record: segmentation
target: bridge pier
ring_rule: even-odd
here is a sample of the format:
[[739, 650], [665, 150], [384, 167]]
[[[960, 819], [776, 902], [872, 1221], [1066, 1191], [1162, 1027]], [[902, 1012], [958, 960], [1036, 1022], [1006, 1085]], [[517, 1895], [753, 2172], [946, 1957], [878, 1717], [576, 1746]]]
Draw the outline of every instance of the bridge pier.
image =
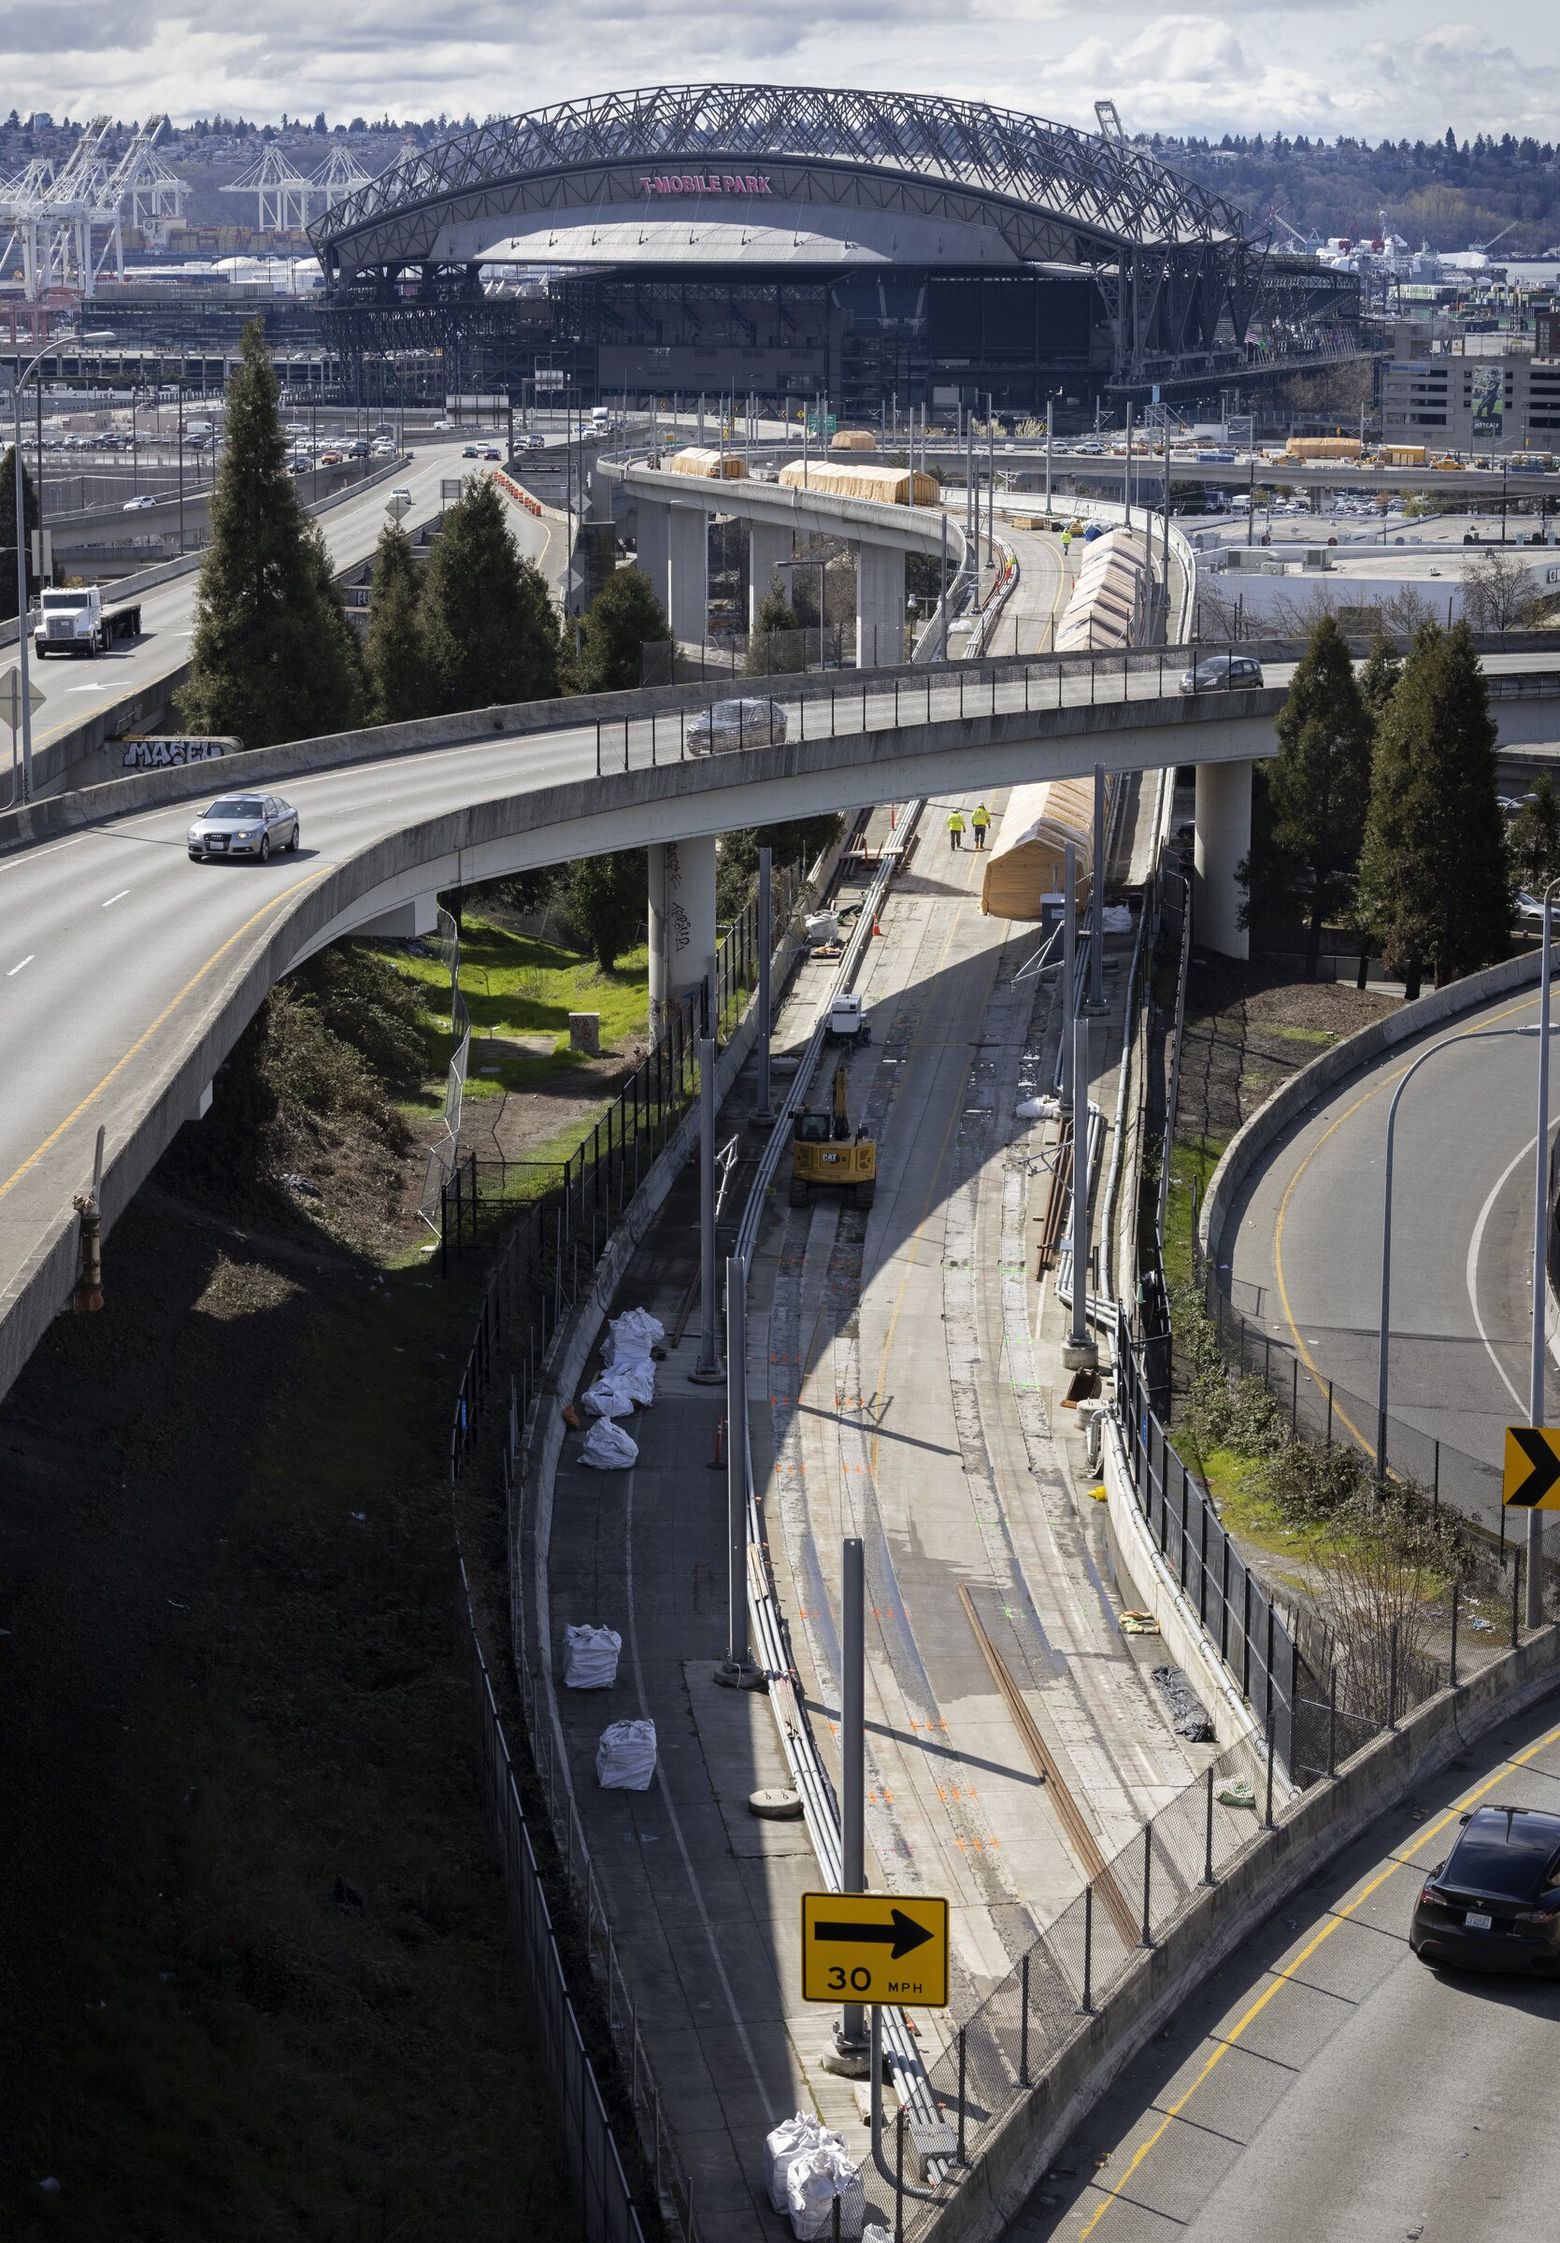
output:
[[857, 550], [857, 602], [856, 659], [858, 668], [900, 664], [904, 656], [905, 622], [905, 551], [862, 541]]
[[1195, 788], [1195, 884], [1194, 927], [1198, 944], [1229, 958], [1244, 960], [1249, 957], [1249, 935], [1238, 919], [1244, 896], [1236, 881], [1236, 867], [1250, 853], [1252, 762], [1244, 760], [1197, 765]]
[[[759, 609], [776, 584], [779, 569], [792, 558], [793, 536], [789, 526], [755, 521], [750, 524], [749, 545], [749, 594], [748, 627], [750, 632], [757, 631]], [[778, 580], [783, 591], [789, 594], [789, 588], [783, 578]]]
[[648, 847], [649, 1015], [652, 1036], [658, 1036], [666, 1007], [707, 985], [713, 1002], [717, 941], [716, 906], [716, 838], [709, 836]]
[[664, 609], [668, 602], [671, 507], [640, 498], [637, 502], [637, 548], [635, 565], [646, 578]]
[[673, 635], [679, 641], [702, 642], [708, 630], [708, 547], [709, 517], [700, 507], [668, 508], [669, 520], [667, 611]]

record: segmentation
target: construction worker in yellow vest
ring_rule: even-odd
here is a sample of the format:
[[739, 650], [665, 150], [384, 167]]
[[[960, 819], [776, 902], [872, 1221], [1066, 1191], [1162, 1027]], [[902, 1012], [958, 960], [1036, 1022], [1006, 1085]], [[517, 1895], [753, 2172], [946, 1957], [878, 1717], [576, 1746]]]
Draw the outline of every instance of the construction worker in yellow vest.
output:
[[982, 801], [975, 808], [971, 815], [974, 847], [977, 852], [984, 849], [986, 837], [990, 822], [990, 813]]
[[947, 823], [951, 849], [956, 851], [961, 849], [963, 835], [965, 831], [965, 820], [962, 809], [955, 808], [949, 815]]

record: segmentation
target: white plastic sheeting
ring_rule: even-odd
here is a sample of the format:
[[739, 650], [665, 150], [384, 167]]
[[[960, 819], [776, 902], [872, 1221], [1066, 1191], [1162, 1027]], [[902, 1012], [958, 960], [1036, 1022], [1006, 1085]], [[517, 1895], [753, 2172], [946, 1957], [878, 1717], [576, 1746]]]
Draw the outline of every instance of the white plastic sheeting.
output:
[[1016, 1118], [1029, 1121], [1055, 1119], [1060, 1112], [1060, 1102], [1055, 1096], [1041, 1095], [1021, 1099], [1015, 1107]]
[[638, 1446], [628, 1434], [610, 1418], [602, 1417], [597, 1419], [588, 1432], [580, 1454], [580, 1462], [596, 1470], [613, 1470], [630, 1468], [638, 1461]]
[[614, 1686], [622, 1643], [621, 1634], [607, 1626], [565, 1626], [565, 1652], [564, 1685], [572, 1689], [606, 1689]]
[[647, 1790], [654, 1776], [656, 1757], [656, 1731], [654, 1721], [647, 1718], [610, 1724], [603, 1732], [598, 1745], [596, 1768], [598, 1783], [602, 1789]]
[[608, 1367], [636, 1360], [649, 1360], [654, 1347], [664, 1343], [665, 1327], [649, 1311], [631, 1308], [610, 1323], [607, 1338], [603, 1345], [603, 1361]]
[[648, 1407], [655, 1400], [655, 1366], [648, 1356], [613, 1363], [603, 1368], [595, 1381], [581, 1395], [582, 1404], [594, 1416], [608, 1418], [630, 1416], [636, 1407]]

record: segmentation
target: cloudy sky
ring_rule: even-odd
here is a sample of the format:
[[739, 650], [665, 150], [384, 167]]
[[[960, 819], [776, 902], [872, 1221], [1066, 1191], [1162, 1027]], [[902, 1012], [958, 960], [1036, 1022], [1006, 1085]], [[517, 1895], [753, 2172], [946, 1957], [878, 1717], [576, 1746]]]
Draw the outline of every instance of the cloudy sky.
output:
[[713, 0], [407, 0], [361, 0], [323, 11], [316, 0], [261, 0], [240, 11], [220, 0], [3, 0], [0, 10], [0, 89], [7, 103], [79, 117], [101, 109], [127, 118], [165, 108], [178, 122], [217, 109], [261, 119], [324, 109], [332, 122], [364, 116], [514, 113], [576, 94], [698, 76], [950, 91], [1092, 126], [1095, 98], [1115, 98], [1127, 130], [1357, 133], [1374, 138], [1508, 130], [1553, 140], [1560, 132], [1560, 9], [1554, 0], [1512, 0], [1476, 11], [1431, 0], [1235, 0], [1169, 13], [1138, 0], [1088, 8], [1059, 0], [841, 0], [830, 13]]

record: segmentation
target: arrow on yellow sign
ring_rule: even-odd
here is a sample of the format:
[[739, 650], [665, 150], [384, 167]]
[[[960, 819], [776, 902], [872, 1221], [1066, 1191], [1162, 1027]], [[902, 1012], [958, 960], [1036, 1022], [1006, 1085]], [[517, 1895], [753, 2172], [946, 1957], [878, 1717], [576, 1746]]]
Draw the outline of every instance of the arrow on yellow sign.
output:
[[1503, 1479], [1503, 1502], [1507, 1507], [1560, 1511], [1560, 1428], [1521, 1426], [1506, 1428]]
[[948, 1903], [943, 1897], [810, 1893], [803, 1895], [802, 1938], [804, 2000], [862, 2004], [892, 2004], [910, 2007], [944, 2007], [948, 2000]]

